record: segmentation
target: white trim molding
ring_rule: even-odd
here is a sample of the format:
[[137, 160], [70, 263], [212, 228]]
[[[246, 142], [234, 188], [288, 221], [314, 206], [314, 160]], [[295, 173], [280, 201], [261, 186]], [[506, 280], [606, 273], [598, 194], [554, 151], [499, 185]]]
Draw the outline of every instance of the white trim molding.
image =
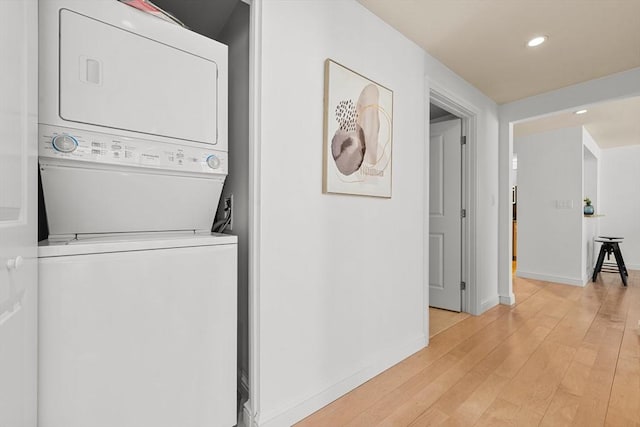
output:
[[[477, 107], [468, 101], [452, 93], [433, 80], [426, 79], [427, 101], [447, 110], [462, 119], [463, 125], [463, 131], [467, 138], [466, 154], [463, 149], [463, 207], [466, 211], [466, 219], [463, 223], [462, 279], [468, 285], [463, 293], [462, 310], [477, 316], [491, 307], [484, 308], [479, 296], [476, 265], [477, 217], [478, 208], [477, 201], [478, 189], [477, 168], [477, 151], [478, 137], [477, 122], [480, 111]], [[428, 174], [425, 178], [425, 193], [424, 225], [425, 233], [428, 237], [429, 224], [428, 193]], [[424, 275], [424, 290], [426, 294], [425, 298], [428, 302], [428, 266], [429, 258], [428, 247], [425, 246]], [[428, 165], [429, 149], [425, 149], [425, 158]], [[429, 133], [427, 129], [425, 138], [428, 144]], [[426, 122], [429, 123], [429, 118], [425, 117]]]
[[586, 284], [582, 278], [575, 278], [551, 275], [525, 271], [517, 270], [516, 275], [518, 277], [562, 284], [584, 287]]
[[512, 292], [510, 295], [506, 296], [499, 296], [499, 303], [503, 305], [513, 306], [516, 302], [515, 296]]
[[261, 137], [262, 75], [262, 0], [250, 0], [250, 77], [249, 90], [250, 102], [249, 125], [249, 234], [248, 310], [249, 326], [248, 334], [249, 346], [248, 400], [243, 406], [243, 423], [249, 427], [257, 426], [256, 421], [259, 417], [260, 411], [260, 334], [260, 268], [261, 204], [261, 156], [260, 141]]
[[483, 312], [499, 304], [500, 302], [499, 295], [498, 297], [497, 293], [489, 298], [482, 300], [481, 304], [481, 308], [482, 312]]

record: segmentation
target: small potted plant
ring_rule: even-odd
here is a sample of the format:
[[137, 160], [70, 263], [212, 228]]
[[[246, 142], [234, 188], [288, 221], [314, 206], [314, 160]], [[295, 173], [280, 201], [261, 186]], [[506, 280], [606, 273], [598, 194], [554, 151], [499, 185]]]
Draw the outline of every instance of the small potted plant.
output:
[[594, 208], [592, 205], [592, 203], [589, 197], [586, 197], [584, 200], [585, 205], [583, 211], [585, 216], [586, 215], [593, 215], [594, 213]]

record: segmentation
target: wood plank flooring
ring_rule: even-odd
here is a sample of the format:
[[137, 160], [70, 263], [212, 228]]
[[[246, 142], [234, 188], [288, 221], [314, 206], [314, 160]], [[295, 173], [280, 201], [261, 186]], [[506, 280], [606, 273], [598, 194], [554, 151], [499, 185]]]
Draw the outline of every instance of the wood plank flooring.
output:
[[470, 316], [434, 336], [428, 346], [297, 424], [301, 427], [374, 426], [617, 426], [640, 426], [640, 271], [630, 271], [628, 288], [623, 288], [618, 274], [601, 274], [597, 282], [582, 288], [514, 277], [515, 307], [497, 306], [480, 316]]
[[470, 316], [468, 313], [459, 312], [461, 313], [430, 307], [429, 308], [429, 336], [433, 337], [439, 333], [453, 326], [459, 322]]

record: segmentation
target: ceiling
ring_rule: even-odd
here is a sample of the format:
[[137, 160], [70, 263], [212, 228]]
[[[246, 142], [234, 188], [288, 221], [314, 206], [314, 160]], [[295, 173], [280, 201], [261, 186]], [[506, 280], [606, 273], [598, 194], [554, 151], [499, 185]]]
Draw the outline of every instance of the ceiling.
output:
[[640, 144], [640, 96], [609, 102], [587, 107], [587, 114], [576, 115], [573, 111], [565, 112], [516, 124], [514, 128], [514, 137], [523, 136], [567, 127], [584, 126], [600, 147], [604, 149], [630, 145]]
[[[510, 102], [640, 66], [640, 0], [357, 0], [363, 5], [499, 104]], [[578, 115], [568, 112], [517, 124], [514, 128], [514, 136], [523, 135], [566, 127], [583, 125], [602, 148], [640, 144], [640, 98], [610, 102], [590, 107], [588, 114]], [[538, 34], [550, 37], [547, 42], [537, 48], [528, 48], [525, 43]]]
[[[640, 0], [373, 0], [357, 0], [363, 5], [424, 49], [430, 54], [499, 104], [509, 102], [640, 66]], [[536, 35], [548, 35], [549, 41], [536, 48], [526, 48], [526, 42]]]

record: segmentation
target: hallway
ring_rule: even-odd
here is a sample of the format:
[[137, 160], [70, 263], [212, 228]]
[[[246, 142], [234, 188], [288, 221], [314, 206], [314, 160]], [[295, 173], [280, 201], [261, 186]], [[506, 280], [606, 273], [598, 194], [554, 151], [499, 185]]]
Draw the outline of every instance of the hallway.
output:
[[432, 338], [429, 347], [418, 352], [302, 421], [296, 426], [418, 426], [437, 425], [460, 426], [564, 426], [640, 425], [640, 271], [630, 271], [628, 289], [623, 288], [618, 274], [601, 274], [596, 282], [582, 288], [514, 277], [515, 307], [498, 306], [477, 317], [471, 316]]

